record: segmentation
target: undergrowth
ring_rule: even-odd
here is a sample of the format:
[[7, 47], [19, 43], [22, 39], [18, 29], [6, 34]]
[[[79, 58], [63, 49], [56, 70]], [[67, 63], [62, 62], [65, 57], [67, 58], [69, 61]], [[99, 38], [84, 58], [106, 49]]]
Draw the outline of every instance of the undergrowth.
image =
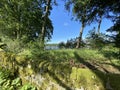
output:
[[[0, 55], [0, 59], [4, 58], [3, 61], [9, 63], [15, 63], [15, 66], [19, 68], [20, 69], [19, 71], [20, 75], [26, 76], [30, 76], [34, 74], [34, 76], [41, 73], [40, 70], [43, 70], [42, 76], [45, 78], [49, 78], [44, 81], [41, 88], [45, 90], [48, 86], [50, 80], [60, 86], [64, 87], [67, 90], [71, 89], [73, 87], [80, 88], [84, 87], [88, 89], [89, 90], [94, 90], [96, 89], [93, 89], [98, 87], [102, 90], [106, 90], [106, 84], [108, 81], [108, 76], [109, 78], [109, 83], [112, 88], [116, 90], [120, 90], [117, 88], [120, 88], [118, 85], [119, 81], [115, 81], [120, 79], [119, 74], [108, 72], [105, 73], [98, 69], [99, 70], [94, 70], [93, 68], [89, 68], [91, 64], [92, 63], [96, 62], [102, 65], [101, 66], [103, 69], [103, 64], [106, 66], [111, 65], [111, 66], [119, 71], [120, 71], [120, 62], [119, 58], [116, 58], [117, 52], [118, 54], [118, 49], [116, 49], [114, 48], [109, 50], [109, 48], [104, 48], [100, 50], [80, 49], [71, 49], [51, 50], [42, 50], [35, 48], [31, 49], [25, 49], [24, 51], [17, 54], [13, 55], [13, 53], [4, 52], [4, 55], [1, 51]], [[0, 88], [2, 88], [2, 90], [35, 90], [36, 88], [32, 86], [32, 85], [28, 83], [29, 84], [21, 85], [24, 83], [20, 83], [24, 80], [19, 77], [14, 77], [14, 75], [11, 71], [4, 69], [2, 70], [1, 68], [0, 73]], [[80, 65], [85, 64], [89, 66], [84, 68], [83, 68], [76, 66], [80, 64]], [[70, 65], [70, 61], [74, 59], [75, 65]], [[14, 56], [16, 58], [9, 58], [11, 57], [10, 55]], [[15, 61], [11, 60], [9, 59], [15, 59]], [[53, 87], [51, 88], [55, 88], [57, 87]]]
[[7, 69], [1, 68], [0, 69], [0, 90], [36, 90], [36, 88], [29, 84], [22, 85], [22, 82], [20, 77], [16, 77], [15, 78], [14, 73]]

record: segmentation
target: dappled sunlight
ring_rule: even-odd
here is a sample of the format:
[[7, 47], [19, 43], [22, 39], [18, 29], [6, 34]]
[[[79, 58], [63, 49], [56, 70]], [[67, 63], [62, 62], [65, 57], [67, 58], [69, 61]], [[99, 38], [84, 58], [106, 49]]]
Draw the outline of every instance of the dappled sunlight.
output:
[[[120, 34], [120, 0], [117, 2], [114, 0], [109, 1], [107, 0], [45, 0], [1, 0], [0, 3], [0, 90], [119, 90], [120, 88]], [[69, 12], [69, 15], [66, 13]]]
[[[43, 53], [46, 55], [41, 57], [39, 56], [44, 55], [41, 53], [34, 58], [31, 59], [25, 56], [19, 55], [14, 55], [3, 52], [2, 51], [0, 55], [1, 59], [0, 60], [4, 60], [4, 63], [1, 64], [3, 64], [5, 68], [9, 69], [11, 69], [6, 66], [9, 66], [13, 63], [7, 61], [11, 58], [9, 57], [15, 57], [10, 59], [15, 59], [14, 62], [14, 66], [15, 72], [17, 69], [17, 73], [20, 77], [22, 81], [22, 84], [27, 84], [25, 83], [29, 82], [34, 85], [40, 89], [48, 89], [48, 88], [52, 90], [52, 89], [59, 90], [59, 88], [67, 90], [80, 89], [82, 88], [90, 90], [104, 90], [112, 88], [120, 88], [118, 85], [119, 81], [116, 81], [116, 79], [120, 78], [119, 76], [120, 74], [120, 64], [116, 62], [119, 60], [110, 60], [112, 62], [108, 62], [109, 60], [103, 56], [96, 51], [92, 50], [86, 50], [80, 49], [82, 50], [75, 50], [70, 49], [66, 50], [51, 50]], [[14, 67], [12, 66], [11, 66], [12, 69]], [[99, 60], [103, 59], [102, 60], [102, 61]], [[5, 64], [6, 61], [7, 64]], [[87, 53], [90, 52], [92, 53]], [[94, 52], [94, 57], [93, 55]], [[114, 79], [114, 84], [113, 82]]]

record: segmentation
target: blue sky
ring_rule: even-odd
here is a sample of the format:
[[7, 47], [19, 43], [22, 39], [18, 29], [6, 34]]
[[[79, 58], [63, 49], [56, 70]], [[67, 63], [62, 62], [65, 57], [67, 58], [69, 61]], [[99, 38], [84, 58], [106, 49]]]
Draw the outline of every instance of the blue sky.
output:
[[[51, 19], [54, 27], [54, 29], [52, 39], [47, 43], [58, 43], [62, 41], [66, 42], [68, 39], [74, 38], [79, 36], [80, 26], [81, 28], [81, 23], [76, 21], [71, 20], [72, 16], [72, 14], [67, 12], [64, 7], [64, 2], [60, 1], [58, 2], [58, 6], [54, 6], [50, 16]], [[110, 20], [104, 19], [103, 20], [101, 26], [101, 32], [107, 33], [106, 32], [105, 30], [109, 28], [109, 27], [113, 25], [113, 24]], [[85, 26], [87, 27], [85, 28], [83, 34], [83, 38], [85, 38], [85, 35], [86, 37], [88, 31], [92, 29], [94, 28], [92, 27], [96, 27], [97, 28], [98, 23], [94, 23], [89, 26]]]

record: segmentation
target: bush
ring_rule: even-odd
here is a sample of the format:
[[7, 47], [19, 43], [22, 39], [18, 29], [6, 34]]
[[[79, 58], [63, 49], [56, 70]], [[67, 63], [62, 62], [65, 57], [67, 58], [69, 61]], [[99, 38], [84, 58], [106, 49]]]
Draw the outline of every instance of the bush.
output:
[[30, 84], [22, 85], [22, 82], [20, 78], [18, 77], [14, 77], [14, 75], [11, 71], [6, 69], [0, 68], [0, 90], [37, 90], [35, 87]]

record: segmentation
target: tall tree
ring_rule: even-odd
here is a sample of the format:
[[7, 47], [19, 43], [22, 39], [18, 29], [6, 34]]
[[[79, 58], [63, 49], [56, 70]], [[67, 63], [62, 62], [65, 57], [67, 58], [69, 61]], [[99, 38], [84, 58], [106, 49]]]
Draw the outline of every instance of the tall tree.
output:
[[90, 23], [89, 22], [87, 19], [88, 18], [87, 15], [89, 12], [87, 11], [88, 9], [86, 8], [90, 8], [89, 7], [88, 3], [91, 1], [87, 0], [83, 0], [85, 1], [81, 0], [67, 0], [66, 5], [65, 5], [67, 10], [70, 10], [70, 5], [72, 5], [73, 17], [80, 22], [81, 22], [81, 27], [78, 40], [77, 43], [76, 48], [80, 48], [82, 40], [82, 37], [83, 31], [86, 25]]
[[98, 22], [98, 29], [97, 33], [99, 34], [100, 32], [100, 28], [102, 20], [102, 16], [100, 16], [100, 18]]
[[25, 41], [30, 42], [28, 41], [33, 40], [37, 38], [39, 38], [37, 37], [41, 34], [43, 25], [42, 25], [44, 21], [48, 22], [47, 23], [45, 26], [47, 30], [45, 32], [44, 38], [45, 37], [49, 39], [50, 39], [52, 34], [51, 33], [53, 32], [53, 28], [51, 20], [47, 17], [47, 18], [48, 19], [44, 20], [43, 19], [44, 8], [43, 6], [45, 2], [42, 2], [46, 0], [19, 0], [21, 1], [17, 0], [1, 0], [0, 5], [1, 3], [0, 10], [0, 22], [1, 20], [0, 25], [3, 27], [0, 30], [0, 32], [5, 33], [3, 34], [13, 39], [23, 39], [21, 40], [25, 39]]
[[52, 8], [53, 5], [57, 5], [56, 0], [43, 0], [43, 9], [44, 7], [42, 18], [42, 25], [41, 34], [39, 35], [40, 39], [40, 41], [43, 45], [44, 48], [44, 43], [46, 38], [45, 37], [45, 36], [49, 37], [47, 38], [50, 39], [53, 32], [53, 26], [51, 25], [52, 23], [50, 19], [49, 18]]
[[113, 34], [114, 40], [114, 42], [117, 48], [118, 46], [120, 49], [120, 44], [119, 46], [120, 41], [119, 36], [120, 38], [120, 27], [119, 29], [120, 23], [120, 0], [113, 0], [111, 1], [107, 0], [101, 1], [103, 0], [91, 0], [91, 7], [94, 7], [100, 10], [93, 9], [90, 11], [90, 15], [93, 17], [97, 17], [97, 14], [98, 16], [100, 12], [102, 9], [102, 15], [103, 15], [107, 18], [112, 20], [114, 23], [114, 25], [107, 31], [115, 32], [114, 36]]
[[[2, 2], [1, 0], [2, 7], [0, 8], [1, 12], [0, 15], [1, 13], [1, 20], [5, 22], [2, 23], [4, 23], [5, 29], [4, 28], [3, 33], [5, 33], [5, 35], [6, 35], [13, 38], [14, 39], [20, 39], [24, 36], [23, 35], [29, 36], [30, 32], [32, 32], [34, 31], [35, 32], [33, 33], [37, 32], [33, 30], [35, 29], [35, 26], [36, 24], [39, 25], [37, 24], [41, 22], [36, 23], [36, 22], [34, 22], [39, 20], [40, 22], [40, 18], [37, 17], [37, 14], [41, 15], [39, 14], [43, 13], [35, 7], [37, 7], [36, 4], [37, 6], [36, 2], [34, 2], [31, 0], [27, 1], [29, 0], [23, 0], [19, 1], [15, 0], [3, 0]], [[33, 21], [34, 23], [32, 23]], [[37, 26], [36, 28], [38, 28]], [[32, 34], [34, 34], [32, 33], [30, 33]]]
[[46, 22], [48, 17], [51, 5], [51, 0], [47, 0], [45, 4], [45, 12], [43, 16], [43, 22], [41, 34], [41, 40], [44, 44], [45, 32], [46, 26]]
[[[86, 20], [90, 22], [99, 21], [98, 29], [98, 33], [99, 33], [101, 21], [101, 18], [106, 17], [104, 18], [112, 19], [114, 23], [113, 27], [111, 27], [112, 32], [113, 31], [116, 31], [117, 34], [115, 36], [116, 39], [115, 40], [116, 43], [119, 42], [119, 38], [118, 40], [120, 32], [119, 28], [120, 14], [120, 0], [111, 0], [113, 1], [106, 0], [102, 1], [104, 0], [88, 0], [89, 1], [85, 4], [87, 8], [86, 9], [87, 13], [86, 15], [87, 19]], [[79, 2], [83, 2], [84, 4], [87, 0], [75, 0], [77, 1], [73, 0], [65, 0], [69, 2], [67, 2], [68, 7], [72, 2], [73, 6], [71, 7], [74, 7], [74, 3]], [[77, 13], [79, 13], [79, 11], [82, 12], [85, 10], [83, 9], [79, 9], [79, 7]], [[80, 3], [79, 6], [81, 5]], [[81, 15], [80, 17], [82, 17]]]

